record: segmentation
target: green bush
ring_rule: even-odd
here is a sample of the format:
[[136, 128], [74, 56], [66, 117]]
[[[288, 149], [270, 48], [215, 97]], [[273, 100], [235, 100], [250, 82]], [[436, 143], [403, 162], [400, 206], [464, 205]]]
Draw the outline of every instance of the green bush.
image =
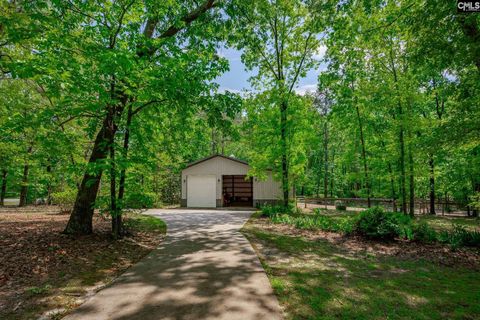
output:
[[67, 212], [71, 211], [75, 202], [77, 191], [73, 189], [65, 189], [65, 190], [58, 192], [56, 192], [52, 193], [52, 203], [59, 206], [62, 213], [63, 212]]
[[432, 243], [436, 241], [438, 236], [437, 237], [437, 232], [431, 227], [430, 227], [426, 221], [421, 221], [421, 222], [413, 224], [412, 227], [412, 237], [406, 237], [410, 240], [413, 240], [421, 242], [430, 243]]
[[133, 193], [127, 194], [124, 203], [124, 207], [130, 209], [138, 209], [151, 208], [159, 205], [158, 201], [158, 197], [155, 193], [151, 192], [136, 192], [138, 193]]
[[402, 214], [384, 211], [383, 208], [378, 207], [374, 207], [361, 212], [355, 222], [353, 230], [356, 234], [372, 239], [391, 240], [397, 237], [409, 237], [409, 230], [411, 230], [411, 218]]
[[335, 232], [340, 232], [346, 234], [352, 233], [353, 228], [353, 219], [349, 218], [338, 220], [340, 219], [334, 219], [330, 217], [318, 214], [314, 216], [308, 215], [293, 216], [289, 214], [275, 214], [270, 216], [271, 221], [274, 223], [279, 223], [292, 225], [299, 229], [315, 230], [319, 230]]
[[302, 213], [300, 208], [296, 208], [294, 204], [290, 204], [286, 207], [282, 205], [270, 205], [266, 204], [266, 205], [261, 206], [261, 210], [262, 216], [267, 217], [271, 217], [280, 214], [298, 214]]
[[335, 206], [336, 210], [343, 211], [345, 211], [347, 207], [346, 208], [346, 204], [342, 201], [335, 201]]
[[438, 240], [441, 242], [450, 244], [454, 249], [463, 246], [480, 247], [480, 232], [476, 231], [472, 231], [466, 230], [463, 226], [455, 224], [453, 230], [450, 231], [446, 230], [439, 233]]

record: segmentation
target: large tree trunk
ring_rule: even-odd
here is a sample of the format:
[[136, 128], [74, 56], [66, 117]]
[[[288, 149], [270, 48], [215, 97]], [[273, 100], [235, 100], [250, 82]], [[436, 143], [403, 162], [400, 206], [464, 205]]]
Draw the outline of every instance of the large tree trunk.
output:
[[0, 193], [0, 205], [2, 206], [4, 205], [5, 195], [6, 197], [7, 179], [8, 171], [5, 169], [3, 169], [2, 172], [2, 181]]
[[280, 110], [281, 114], [281, 142], [282, 152], [281, 156], [282, 174], [283, 201], [283, 205], [287, 208], [289, 201], [289, 177], [288, 160], [287, 137], [287, 132], [286, 134], [287, 126], [287, 114], [288, 106], [286, 101], [282, 101]]
[[[96, 199], [103, 170], [100, 168], [96, 168], [95, 172], [86, 171], [81, 182], [70, 218], [64, 231], [64, 233], [71, 234], [89, 234], [93, 232], [92, 219], [94, 212], [94, 206]], [[94, 166], [99, 162], [107, 158], [108, 152], [108, 144], [114, 134], [111, 129], [112, 114], [109, 113], [102, 124], [102, 126], [97, 134], [89, 160], [88, 165], [90, 166]]]
[[362, 152], [362, 157], [364, 169], [365, 181], [365, 185], [367, 193], [367, 205], [369, 209], [371, 206], [371, 198], [370, 194], [370, 192], [371, 194], [369, 177], [367, 160], [366, 155], [366, 149], [364, 136], [363, 129], [363, 122], [362, 124], [359, 108], [357, 103], [356, 106], [356, 111], [359, 127]]

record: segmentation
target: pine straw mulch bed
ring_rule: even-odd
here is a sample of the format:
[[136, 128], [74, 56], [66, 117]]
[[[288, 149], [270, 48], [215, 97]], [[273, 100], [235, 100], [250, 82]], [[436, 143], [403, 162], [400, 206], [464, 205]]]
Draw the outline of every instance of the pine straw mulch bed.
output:
[[370, 240], [355, 236], [347, 236], [337, 233], [318, 230], [312, 230], [298, 229], [291, 225], [283, 224], [274, 224], [267, 218], [254, 218], [249, 221], [250, 227], [257, 228], [265, 231], [292, 237], [302, 237], [309, 241], [320, 241], [325, 240], [352, 254], [370, 254], [376, 256], [395, 256], [407, 260], [414, 260], [423, 259], [441, 265], [453, 267], [462, 267], [480, 271], [480, 250], [476, 248], [463, 248], [452, 250], [448, 245], [440, 244], [428, 244], [403, 240], [387, 242], [382, 242]]
[[39, 209], [39, 213], [0, 213], [0, 319], [32, 319], [49, 310], [57, 310], [48, 317], [55, 318], [54, 313], [60, 314], [82, 303], [85, 297], [109, 282], [147, 254], [157, 246], [164, 237], [157, 232], [134, 231], [130, 237], [114, 242], [110, 235], [110, 221], [98, 216], [94, 217], [94, 234], [85, 236], [70, 236], [61, 233], [67, 222], [70, 215], [46, 214]]

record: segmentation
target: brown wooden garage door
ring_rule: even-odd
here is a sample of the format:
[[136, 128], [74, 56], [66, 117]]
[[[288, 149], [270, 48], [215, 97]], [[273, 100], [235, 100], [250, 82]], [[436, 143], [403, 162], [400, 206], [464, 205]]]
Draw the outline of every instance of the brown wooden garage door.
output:
[[253, 206], [253, 185], [252, 178], [248, 178], [244, 175], [222, 175], [223, 184], [222, 193], [224, 206]]

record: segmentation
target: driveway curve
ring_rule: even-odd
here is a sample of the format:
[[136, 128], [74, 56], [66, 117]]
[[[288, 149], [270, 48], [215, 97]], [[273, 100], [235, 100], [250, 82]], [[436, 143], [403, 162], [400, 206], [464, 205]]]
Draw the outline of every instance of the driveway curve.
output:
[[180, 209], [154, 209], [145, 213], [163, 219], [167, 224], [167, 237], [161, 246], [131, 268], [106, 288], [99, 292], [65, 318], [69, 320], [104, 319], [137, 319], [148, 320], [152, 319], [185, 320], [215, 319], [236, 320], [257, 320], [281, 319], [280, 307], [260, 262], [249, 242], [239, 231], [253, 212], [250, 211], [202, 210]]

